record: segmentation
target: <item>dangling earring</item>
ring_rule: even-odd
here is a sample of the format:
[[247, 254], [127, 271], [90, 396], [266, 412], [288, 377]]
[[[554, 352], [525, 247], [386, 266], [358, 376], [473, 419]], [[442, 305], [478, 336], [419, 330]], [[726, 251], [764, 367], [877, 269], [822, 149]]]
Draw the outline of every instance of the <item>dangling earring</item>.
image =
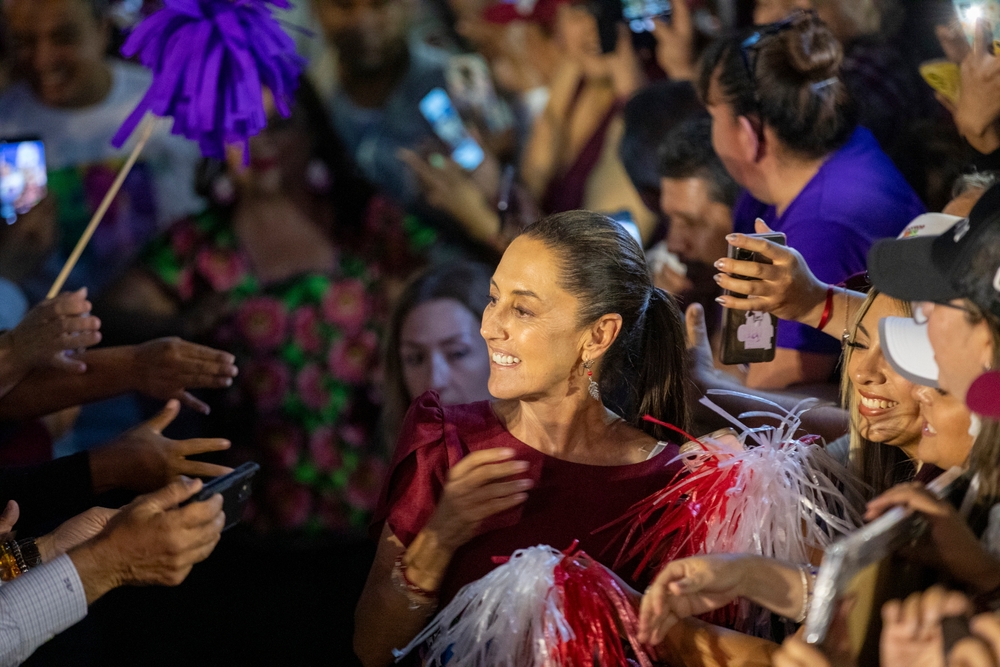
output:
[[593, 360], [586, 360], [583, 364], [584, 368], [586, 369], [589, 382], [588, 390], [591, 397], [595, 400], [601, 401], [599, 385], [593, 378], [593, 373], [592, 369], [593, 365]]
[[966, 405], [974, 413], [983, 417], [994, 419], [1000, 418], [1000, 372], [984, 367], [984, 373], [979, 376], [968, 389], [966, 396]]

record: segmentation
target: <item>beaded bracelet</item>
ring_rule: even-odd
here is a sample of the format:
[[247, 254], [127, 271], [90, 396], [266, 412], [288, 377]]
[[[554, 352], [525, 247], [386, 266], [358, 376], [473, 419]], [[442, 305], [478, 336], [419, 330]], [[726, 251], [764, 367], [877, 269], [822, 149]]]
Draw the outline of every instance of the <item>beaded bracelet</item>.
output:
[[391, 574], [391, 579], [395, 586], [407, 597], [410, 611], [434, 607], [437, 603], [437, 592], [428, 591], [413, 583], [406, 575], [407, 567], [403, 559], [403, 553], [396, 557]]

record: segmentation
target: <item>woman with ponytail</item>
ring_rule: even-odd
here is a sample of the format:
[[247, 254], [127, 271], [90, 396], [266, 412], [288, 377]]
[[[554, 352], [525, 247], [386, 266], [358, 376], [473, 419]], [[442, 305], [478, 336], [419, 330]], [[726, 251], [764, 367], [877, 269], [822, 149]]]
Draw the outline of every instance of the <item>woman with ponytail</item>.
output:
[[[380, 538], [377, 555], [356, 613], [355, 649], [365, 665], [390, 665], [393, 649], [403, 647], [421, 632], [439, 604], [443, 607], [463, 585], [480, 579], [497, 567], [496, 558], [540, 544], [566, 550], [576, 539], [589, 556], [609, 567], [622, 547], [616, 530], [595, 531], [623, 515], [635, 503], [665, 486], [679, 468], [669, 464], [679, 453], [671, 431], [643, 420], [646, 413], [683, 429], [687, 420], [684, 396], [684, 334], [680, 313], [672, 298], [653, 285], [640, 247], [620, 225], [596, 213], [573, 211], [548, 217], [526, 229], [507, 249], [491, 281], [489, 299], [480, 328], [491, 357], [489, 389], [495, 400], [460, 406], [444, 406], [433, 392], [419, 397], [407, 415], [375, 520]], [[642, 589], [631, 577], [635, 564], [628, 562], [615, 570], [630, 586]]]

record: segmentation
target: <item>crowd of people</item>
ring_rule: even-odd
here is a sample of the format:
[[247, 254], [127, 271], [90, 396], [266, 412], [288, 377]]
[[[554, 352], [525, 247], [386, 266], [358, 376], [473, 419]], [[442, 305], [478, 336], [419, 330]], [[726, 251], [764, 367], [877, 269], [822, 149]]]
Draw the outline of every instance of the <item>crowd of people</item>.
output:
[[[580, 548], [614, 573], [639, 622], [631, 636], [635, 665], [999, 665], [1000, 661], [1000, 357], [1000, 40], [1000, 28], [946, 0], [674, 0], [638, 23], [585, 0], [305, 0], [276, 12], [307, 62], [288, 115], [265, 89], [266, 129], [222, 160], [206, 158], [162, 118], [60, 294], [46, 294], [135, 142], [114, 149], [110, 140], [151, 84], [151, 72], [117, 53], [129, 29], [162, 5], [156, 0], [5, 0], [0, 9], [0, 147], [30, 142], [0, 173], [0, 504], [0, 664], [160, 665], [194, 657], [217, 664], [390, 664], [467, 585], [481, 580], [520, 548]], [[801, 564], [767, 557], [747, 543], [745, 553], [700, 553], [644, 571], [625, 555], [631, 533], [607, 530], [646, 499], [691, 473], [690, 448], [740, 415], [750, 430], [774, 426], [760, 404], [793, 413], [813, 397], [795, 437], [825, 450], [868, 504], [849, 509], [870, 522], [898, 506], [925, 517], [928, 535], [900, 556], [927, 569], [920, 584], [870, 612], [868, 663], [836, 621], [823, 645], [803, 635], [822, 551]], [[746, 312], [776, 324], [769, 362], [722, 363], [737, 336], [726, 324]], [[241, 517], [226, 517], [219, 494], [194, 503], [204, 483], [252, 460], [261, 466]], [[717, 613], [742, 599], [772, 613], [772, 631], [755, 637]], [[944, 471], [960, 472], [970, 490], [954, 503], [926, 490]], [[31, 190], [20, 170], [21, 153], [32, 158]]]

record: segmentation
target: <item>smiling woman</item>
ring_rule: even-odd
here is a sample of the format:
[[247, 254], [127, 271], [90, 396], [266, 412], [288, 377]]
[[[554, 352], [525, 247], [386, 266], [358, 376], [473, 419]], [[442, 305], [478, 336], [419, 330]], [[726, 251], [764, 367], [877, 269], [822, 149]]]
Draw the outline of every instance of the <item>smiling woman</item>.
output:
[[[407, 416], [373, 525], [382, 531], [378, 552], [356, 612], [355, 650], [366, 665], [389, 665], [392, 649], [407, 645], [425, 626], [439, 599], [446, 604], [462, 586], [485, 576], [497, 565], [493, 558], [541, 543], [564, 549], [576, 540], [589, 555], [609, 565], [621, 548], [622, 535], [595, 530], [620, 517], [634, 503], [661, 488], [678, 472], [676, 445], [662, 442], [668, 434], [641, 419], [646, 413], [685, 427], [683, 331], [680, 314], [672, 298], [654, 287], [639, 246], [619, 225], [600, 214], [577, 211], [551, 216], [530, 227], [508, 247], [493, 277], [480, 331], [489, 350], [489, 391], [496, 400], [448, 407], [432, 393], [419, 397]], [[627, 584], [636, 587], [634, 561], [616, 568]]]

